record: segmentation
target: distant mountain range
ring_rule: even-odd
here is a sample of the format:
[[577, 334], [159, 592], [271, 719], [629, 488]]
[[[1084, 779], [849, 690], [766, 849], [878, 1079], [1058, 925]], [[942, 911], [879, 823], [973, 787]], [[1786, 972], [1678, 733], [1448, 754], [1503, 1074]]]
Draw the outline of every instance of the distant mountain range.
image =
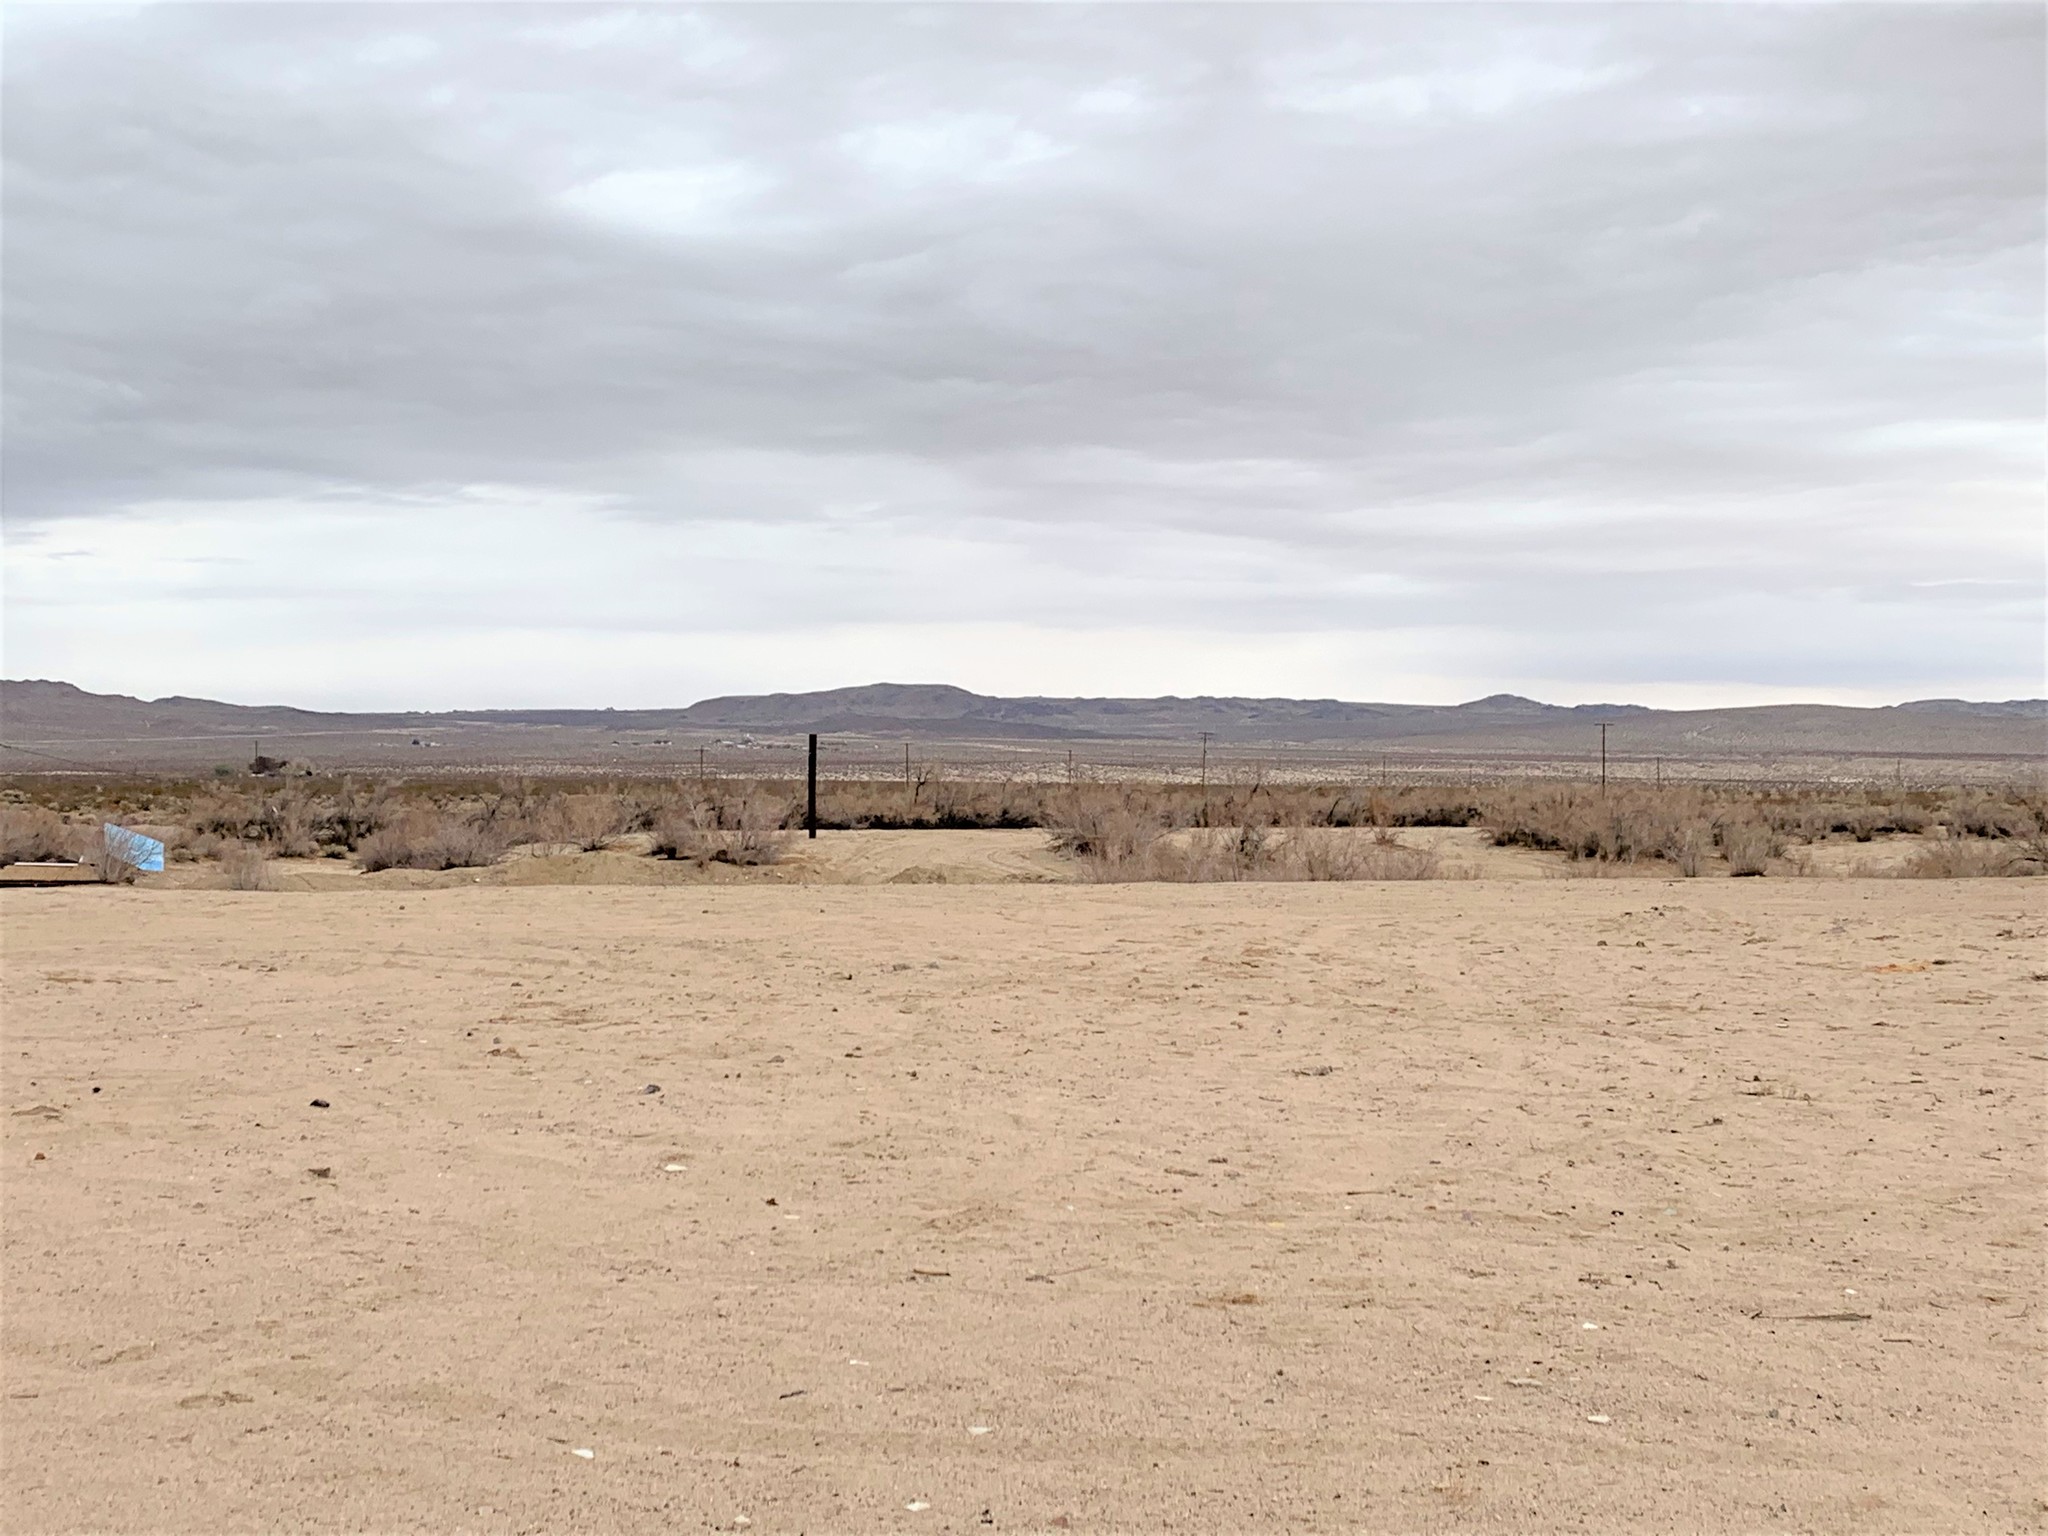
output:
[[[68, 747], [70, 757], [96, 758], [86, 747], [265, 738], [268, 750], [312, 751], [315, 739], [422, 731], [509, 742], [553, 734], [675, 733], [695, 739], [722, 731], [783, 735], [812, 731], [845, 736], [986, 742], [1193, 741], [1206, 731], [1222, 743], [1304, 743], [1357, 749], [1534, 752], [1581, 751], [1601, 721], [1613, 723], [1617, 749], [1636, 754], [1663, 752], [1692, 756], [1768, 752], [2042, 757], [2048, 748], [2048, 699], [1983, 702], [1939, 698], [1874, 708], [1798, 704], [1671, 712], [1629, 704], [1557, 706], [1505, 693], [1450, 706], [1264, 698], [999, 698], [940, 684], [878, 684], [808, 693], [720, 697], [681, 708], [645, 710], [509, 710], [349, 713], [234, 704], [177, 696], [154, 700], [91, 693], [64, 682], [0, 680], [0, 740], [19, 749]], [[136, 760], [135, 751], [109, 751], [108, 759]]]

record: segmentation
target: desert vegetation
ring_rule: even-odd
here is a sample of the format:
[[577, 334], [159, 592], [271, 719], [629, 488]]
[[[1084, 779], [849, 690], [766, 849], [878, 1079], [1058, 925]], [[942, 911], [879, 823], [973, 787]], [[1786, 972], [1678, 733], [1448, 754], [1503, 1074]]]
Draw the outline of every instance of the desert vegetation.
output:
[[656, 806], [648, 816], [652, 832], [651, 852], [662, 857], [685, 860], [704, 866], [714, 862], [743, 866], [779, 863], [790, 835], [783, 829], [793, 814], [775, 799], [752, 793], [731, 798], [701, 795], [675, 797]]
[[493, 818], [488, 811], [465, 807], [445, 809], [416, 807], [405, 809], [366, 835], [357, 848], [358, 863], [367, 872], [396, 868], [436, 871], [454, 868], [484, 867], [496, 862], [512, 846], [515, 830], [509, 823]]
[[65, 860], [77, 857], [82, 847], [84, 829], [70, 825], [61, 816], [46, 807], [33, 805], [9, 805], [0, 808], [0, 866], [32, 861]]
[[1049, 828], [1053, 847], [1076, 861], [1085, 878], [1102, 882], [1157, 881], [1186, 883], [1255, 880], [1337, 881], [1434, 878], [1442, 870], [1434, 852], [1401, 845], [1386, 827], [1368, 839], [1344, 835], [1331, 825], [1279, 827], [1246, 818], [1235, 827], [1173, 826], [1164, 807], [1140, 792], [1127, 789], [1114, 793], [1074, 791], [1052, 813]]
[[[1802, 873], [1815, 845], [1913, 837], [1923, 844], [1894, 869], [1921, 878], [2036, 874], [2048, 871], [2048, 796], [2035, 788], [1908, 790], [1511, 782], [1452, 785], [1097, 783], [949, 780], [829, 780], [821, 786], [821, 825], [829, 830], [1038, 829], [1084, 879], [1181, 881], [1426, 879], [1446, 872], [1435, 854], [1394, 837], [1403, 828], [1471, 828], [1496, 846], [1549, 852], [1570, 872], [1757, 875]], [[364, 870], [482, 868], [512, 853], [626, 852], [697, 864], [748, 867], [778, 863], [803, 820], [802, 784], [776, 778], [645, 781], [255, 779], [92, 785], [56, 777], [17, 779], [0, 793], [0, 863], [89, 856], [104, 818], [164, 839], [174, 861], [221, 860], [245, 851], [271, 859], [347, 860]]]
[[272, 889], [270, 858], [260, 847], [240, 846], [226, 850], [220, 860], [224, 882], [228, 889], [242, 891], [259, 891]]

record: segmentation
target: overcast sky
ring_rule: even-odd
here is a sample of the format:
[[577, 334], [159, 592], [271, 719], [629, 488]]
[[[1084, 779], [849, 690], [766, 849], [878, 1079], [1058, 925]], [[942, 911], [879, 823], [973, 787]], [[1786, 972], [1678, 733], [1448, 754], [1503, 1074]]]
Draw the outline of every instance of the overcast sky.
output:
[[335, 706], [670, 705], [713, 694], [917, 680], [1009, 693], [1244, 693], [1449, 702], [1496, 691], [1670, 704], [2036, 695], [2043, 691], [2044, 12], [2040, 6], [757, 6], [399, 5], [9, 6], [4, 26], [5, 671], [109, 690]]

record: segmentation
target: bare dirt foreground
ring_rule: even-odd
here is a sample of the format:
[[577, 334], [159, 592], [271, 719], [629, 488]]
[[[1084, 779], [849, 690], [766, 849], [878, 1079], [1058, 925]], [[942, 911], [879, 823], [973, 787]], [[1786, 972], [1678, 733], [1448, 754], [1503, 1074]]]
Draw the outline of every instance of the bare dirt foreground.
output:
[[1243, 1530], [2012, 1531], [2043, 1524], [2043, 881], [1478, 881], [1389, 885], [1180, 887], [964, 886], [356, 889], [340, 892], [12, 891], [4, 899], [5, 1519], [7, 1530], [1226, 1531]]

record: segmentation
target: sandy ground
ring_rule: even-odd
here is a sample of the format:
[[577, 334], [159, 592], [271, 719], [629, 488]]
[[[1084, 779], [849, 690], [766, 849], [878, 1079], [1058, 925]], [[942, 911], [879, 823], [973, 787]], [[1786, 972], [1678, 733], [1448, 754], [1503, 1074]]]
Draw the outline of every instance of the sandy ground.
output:
[[332, 892], [10, 891], [4, 901], [4, 1494], [7, 1530], [1485, 1531], [2017, 1531], [2043, 1528], [2043, 1067], [2048, 882], [1483, 880], [1370, 886], [1104, 887], [1041, 885], [354, 888]]

